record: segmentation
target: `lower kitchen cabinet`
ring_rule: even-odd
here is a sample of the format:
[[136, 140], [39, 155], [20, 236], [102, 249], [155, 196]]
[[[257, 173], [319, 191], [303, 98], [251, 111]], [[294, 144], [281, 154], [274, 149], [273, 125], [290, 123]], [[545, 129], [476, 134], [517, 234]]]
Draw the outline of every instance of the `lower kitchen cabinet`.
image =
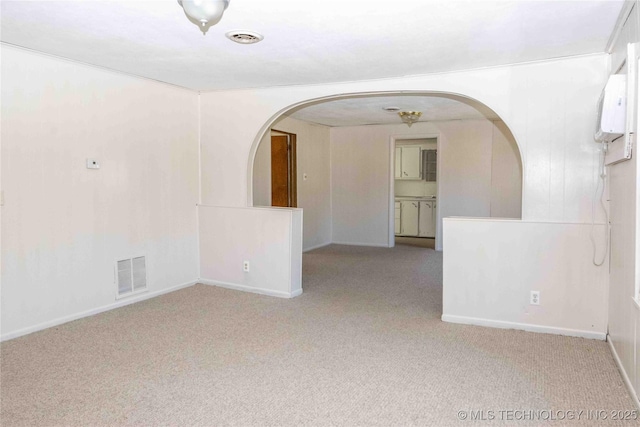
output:
[[436, 202], [420, 202], [419, 217], [419, 237], [435, 237], [435, 212]]
[[427, 201], [410, 200], [408, 201], [395, 202], [394, 231], [395, 235], [404, 236], [425, 237], [434, 238], [436, 233], [436, 200]]
[[419, 216], [419, 201], [401, 201], [401, 230], [400, 234], [406, 236], [418, 236]]

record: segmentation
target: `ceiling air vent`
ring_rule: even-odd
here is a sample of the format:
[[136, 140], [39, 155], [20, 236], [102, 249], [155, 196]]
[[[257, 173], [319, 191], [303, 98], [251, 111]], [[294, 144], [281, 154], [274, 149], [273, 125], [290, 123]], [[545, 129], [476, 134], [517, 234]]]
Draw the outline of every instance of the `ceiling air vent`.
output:
[[117, 280], [117, 298], [124, 297], [132, 294], [141, 292], [146, 290], [147, 286], [146, 273], [146, 260], [144, 256], [116, 261], [116, 268], [117, 272], [116, 276]]
[[260, 42], [264, 37], [260, 34], [255, 32], [243, 30], [237, 30], [226, 33], [226, 37], [235, 42], [242, 44], [252, 44]]

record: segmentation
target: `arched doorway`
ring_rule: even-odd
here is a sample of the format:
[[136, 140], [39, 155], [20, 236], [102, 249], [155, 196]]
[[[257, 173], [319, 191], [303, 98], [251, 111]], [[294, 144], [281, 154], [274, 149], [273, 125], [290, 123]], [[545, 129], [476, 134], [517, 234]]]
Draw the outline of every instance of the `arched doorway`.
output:
[[[393, 246], [397, 221], [396, 198], [410, 196], [433, 196], [433, 201], [416, 201], [425, 213], [429, 208], [434, 221], [434, 235], [427, 235], [437, 239], [436, 248], [441, 249], [441, 220], [448, 216], [505, 217], [521, 218], [522, 212], [522, 161], [517, 143], [509, 128], [495, 112], [480, 102], [458, 95], [424, 92], [344, 95], [299, 104], [285, 111], [266, 128], [253, 152], [249, 181], [250, 205], [270, 206], [265, 191], [269, 191], [268, 148], [271, 129], [298, 134], [298, 183], [299, 206], [305, 211], [304, 250], [330, 243], [342, 243], [367, 246]], [[429, 181], [424, 173], [413, 179], [398, 178], [393, 171], [397, 166], [397, 144], [413, 144], [428, 139], [438, 145], [431, 150], [438, 151], [438, 179]], [[421, 120], [410, 127], [402, 123], [396, 112], [384, 111], [385, 106], [424, 111]]]

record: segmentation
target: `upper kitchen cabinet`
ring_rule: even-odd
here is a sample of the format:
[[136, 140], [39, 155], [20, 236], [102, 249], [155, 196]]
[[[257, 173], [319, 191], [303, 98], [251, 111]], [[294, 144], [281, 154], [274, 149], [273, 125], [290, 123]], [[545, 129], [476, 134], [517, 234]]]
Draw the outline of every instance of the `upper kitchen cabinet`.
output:
[[[422, 170], [421, 166], [422, 160], [422, 149], [418, 146], [403, 146], [396, 148], [396, 160], [395, 164], [396, 166], [395, 179], [419, 180], [422, 179]], [[401, 159], [397, 159], [399, 155]]]

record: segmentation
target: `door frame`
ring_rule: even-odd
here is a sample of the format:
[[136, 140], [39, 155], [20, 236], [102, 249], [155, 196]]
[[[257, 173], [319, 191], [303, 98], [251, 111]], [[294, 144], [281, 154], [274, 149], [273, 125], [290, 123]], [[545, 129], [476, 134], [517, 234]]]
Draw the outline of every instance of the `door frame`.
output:
[[273, 132], [289, 136], [289, 142], [291, 149], [289, 153], [289, 157], [290, 161], [288, 174], [290, 182], [290, 188], [289, 186], [290, 196], [290, 207], [297, 207], [297, 201], [298, 197], [297, 190], [297, 136], [296, 134], [272, 128], [270, 131], [270, 137], [273, 136]]
[[419, 134], [403, 134], [391, 135], [389, 139], [389, 191], [388, 196], [389, 204], [388, 215], [389, 219], [388, 224], [388, 247], [395, 247], [395, 150], [397, 141], [419, 139], [436, 139], [436, 149], [438, 150], [436, 179], [437, 183], [436, 216], [435, 245], [436, 250], [442, 251], [441, 232], [441, 198], [441, 180], [440, 176], [441, 170], [441, 158], [440, 154], [441, 150], [441, 142], [440, 133], [423, 133]]

